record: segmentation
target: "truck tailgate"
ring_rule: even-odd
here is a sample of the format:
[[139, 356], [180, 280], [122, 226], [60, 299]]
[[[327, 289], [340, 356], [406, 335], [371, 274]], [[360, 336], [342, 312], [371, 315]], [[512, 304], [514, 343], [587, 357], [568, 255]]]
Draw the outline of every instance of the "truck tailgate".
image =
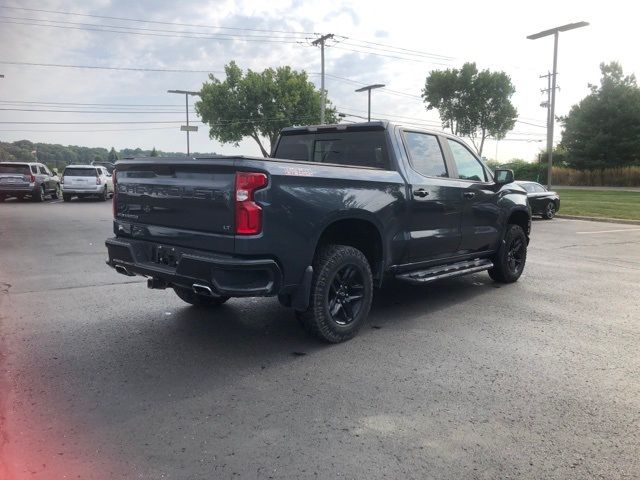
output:
[[117, 177], [115, 216], [117, 222], [129, 222], [138, 226], [138, 231], [131, 230], [132, 236], [143, 237], [156, 241], [194, 246], [193, 240], [210, 238], [212, 242], [206, 242], [208, 249], [226, 251], [214, 237], [223, 236], [223, 244], [232, 248], [235, 219], [234, 203], [235, 163], [233, 158], [209, 159], [155, 158], [151, 160], [124, 160], [116, 165]]

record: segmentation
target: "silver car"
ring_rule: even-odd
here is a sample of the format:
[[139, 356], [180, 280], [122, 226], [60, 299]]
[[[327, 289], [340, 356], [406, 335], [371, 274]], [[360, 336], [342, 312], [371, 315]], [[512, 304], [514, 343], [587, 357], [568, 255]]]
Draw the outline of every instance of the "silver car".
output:
[[64, 171], [61, 179], [63, 199], [65, 202], [69, 201], [74, 197], [82, 198], [87, 197], [96, 197], [105, 202], [114, 192], [112, 176], [105, 167], [89, 165], [68, 165]]
[[0, 165], [0, 201], [4, 201], [7, 197], [16, 197], [22, 199], [28, 195], [33, 201], [42, 202], [46, 195], [51, 195], [51, 198], [56, 199], [60, 197], [60, 184], [58, 176], [50, 171], [47, 166], [40, 163], [32, 162], [2, 162]]

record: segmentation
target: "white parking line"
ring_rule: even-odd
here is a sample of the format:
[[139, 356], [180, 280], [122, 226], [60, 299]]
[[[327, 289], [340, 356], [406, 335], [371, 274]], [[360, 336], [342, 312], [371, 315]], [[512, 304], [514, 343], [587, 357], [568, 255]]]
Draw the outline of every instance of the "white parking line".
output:
[[576, 232], [576, 234], [593, 234], [612, 233], [625, 232], [640, 231], [640, 228], [633, 228], [629, 229], [617, 229], [613, 230], [591, 231], [586, 231]]

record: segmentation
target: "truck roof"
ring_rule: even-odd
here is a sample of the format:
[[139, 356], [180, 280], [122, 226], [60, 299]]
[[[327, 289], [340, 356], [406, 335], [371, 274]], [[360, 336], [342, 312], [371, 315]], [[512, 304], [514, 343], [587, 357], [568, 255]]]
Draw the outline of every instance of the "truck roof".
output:
[[281, 130], [281, 135], [292, 135], [322, 131], [352, 131], [375, 130], [387, 130], [397, 127], [438, 135], [450, 137], [454, 136], [441, 130], [430, 129], [421, 127], [407, 126], [385, 120], [375, 120], [373, 121], [365, 122], [319, 125], [300, 126], [292, 127], [286, 127]]
[[385, 130], [389, 128], [390, 122], [383, 120], [375, 120], [377, 121], [366, 122], [350, 123], [302, 126], [290, 127], [286, 127], [281, 130], [281, 134], [285, 135], [290, 134], [296, 134], [312, 132], [332, 130], [345, 131], [380, 130]]

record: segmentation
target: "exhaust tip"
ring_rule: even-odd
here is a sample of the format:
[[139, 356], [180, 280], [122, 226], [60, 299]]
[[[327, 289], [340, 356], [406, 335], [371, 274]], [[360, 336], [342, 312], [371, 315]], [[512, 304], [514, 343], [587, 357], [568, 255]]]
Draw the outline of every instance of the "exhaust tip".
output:
[[200, 295], [210, 296], [214, 296], [213, 292], [212, 292], [211, 288], [205, 285], [197, 284], [193, 284], [192, 287], [193, 292]]
[[126, 267], [125, 267], [121, 265], [115, 265], [114, 267], [117, 272], [124, 275], [129, 276], [134, 276], [136, 275], [132, 273], [127, 270]]

